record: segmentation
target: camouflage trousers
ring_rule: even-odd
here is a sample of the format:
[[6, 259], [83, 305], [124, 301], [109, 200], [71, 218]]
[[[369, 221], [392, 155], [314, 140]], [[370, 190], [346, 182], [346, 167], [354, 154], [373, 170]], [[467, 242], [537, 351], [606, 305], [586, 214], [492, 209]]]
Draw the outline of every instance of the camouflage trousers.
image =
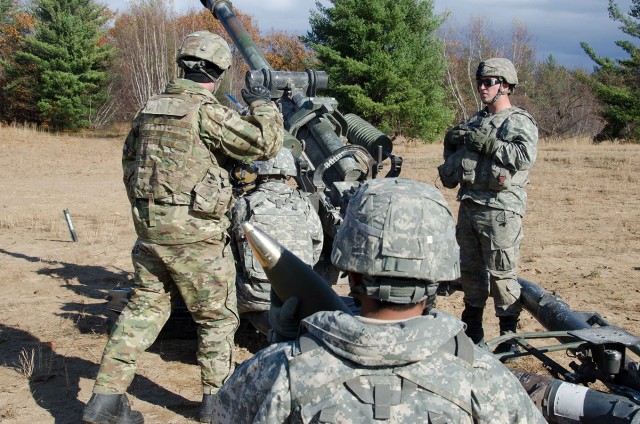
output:
[[160, 245], [139, 240], [133, 246], [132, 259], [135, 271], [133, 294], [117, 321], [104, 351], [99, 372], [94, 387], [94, 393], [105, 394], [120, 394], [125, 392], [134, 378], [138, 358], [156, 339], [160, 331], [170, 316], [172, 300], [180, 295], [198, 326], [198, 348], [197, 357], [201, 372], [201, 380], [204, 393], [215, 393], [232, 374], [234, 361], [233, 355], [234, 335], [239, 323], [236, 307], [235, 278], [235, 268], [231, 251], [226, 241], [211, 239], [183, 245]]
[[490, 293], [494, 301], [496, 316], [509, 316], [518, 315], [522, 308], [520, 302], [520, 286], [517, 280], [516, 270], [519, 259], [520, 244], [523, 234], [521, 216], [513, 212], [487, 207], [466, 199], [460, 203], [456, 233], [457, 241], [460, 247], [460, 259], [461, 281], [464, 294], [464, 303], [474, 307], [483, 308]]

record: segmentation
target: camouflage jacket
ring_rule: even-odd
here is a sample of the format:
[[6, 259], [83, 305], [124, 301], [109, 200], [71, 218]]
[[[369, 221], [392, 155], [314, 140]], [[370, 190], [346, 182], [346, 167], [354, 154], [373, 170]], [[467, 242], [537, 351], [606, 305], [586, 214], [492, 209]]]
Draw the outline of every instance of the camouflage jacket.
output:
[[259, 102], [252, 107], [251, 116], [243, 117], [233, 110], [221, 105], [210, 92], [197, 83], [183, 79], [170, 81], [162, 94], [151, 97], [135, 117], [123, 147], [123, 178], [132, 207], [134, 226], [139, 237], [143, 240], [160, 244], [179, 244], [223, 237], [230, 223], [225, 215], [233, 200], [226, 164], [229, 158], [243, 161], [266, 160], [276, 155], [283, 142], [283, 119], [273, 102]]
[[467, 127], [477, 127], [485, 129], [487, 133], [501, 142], [496, 152], [490, 157], [483, 154], [479, 155], [475, 173], [479, 179], [484, 175], [490, 175], [495, 168], [504, 169], [511, 182], [507, 189], [498, 191], [476, 189], [473, 185], [462, 184], [458, 194], [458, 200], [470, 199], [475, 202], [494, 208], [512, 211], [524, 217], [527, 200], [525, 186], [528, 182], [528, 175], [537, 157], [538, 130], [534, 119], [523, 109], [516, 107], [511, 107], [494, 114], [490, 114], [484, 109], [475, 114], [467, 123]]
[[341, 312], [319, 312], [304, 320], [303, 324], [320, 346], [309, 351], [303, 347], [305, 335], [295, 342], [275, 344], [263, 350], [239, 367], [218, 393], [215, 400], [213, 423], [293, 423], [326, 422], [358, 423], [369, 422], [402, 423], [546, 423], [514, 375], [487, 351], [468, 343], [472, 358], [469, 362], [443, 350], [463, 329], [463, 322], [438, 310], [428, 315], [404, 321], [374, 325]]
[[244, 221], [249, 221], [268, 233], [289, 250], [306, 263], [313, 266], [319, 259], [323, 243], [323, 232], [319, 216], [305, 195], [298, 190], [281, 181], [269, 181], [260, 184], [256, 190], [238, 199], [232, 208], [231, 215], [233, 226], [233, 236], [236, 242], [238, 251], [242, 257], [246, 275], [250, 278], [262, 280], [267, 279], [263, 269], [254, 257], [251, 249], [243, 236], [241, 225]]
[[314, 266], [320, 256], [323, 244], [323, 231], [319, 216], [309, 201], [306, 194], [282, 181], [268, 181], [258, 185], [257, 189], [238, 199], [230, 212], [233, 227], [232, 232], [233, 245], [236, 255], [238, 308], [240, 312], [269, 310], [270, 301], [270, 286], [264, 271], [244, 237], [241, 225], [244, 221], [249, 221], [268, 233], [285, 247], [310, 266]]

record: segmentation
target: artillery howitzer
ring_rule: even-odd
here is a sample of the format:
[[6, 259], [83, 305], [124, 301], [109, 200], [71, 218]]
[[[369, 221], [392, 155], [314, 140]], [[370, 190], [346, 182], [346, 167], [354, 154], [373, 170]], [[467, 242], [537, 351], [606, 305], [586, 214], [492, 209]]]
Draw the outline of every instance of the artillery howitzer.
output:
[[[389, 137], [355, 114], [341, 114], [337, 108], [338, 104], [334, 98], [317, 96], [317, 91], [328, 88], [327, 72], [308, 69], [303, 72], [277, 71], [273, 69], [233, 11], [230, 0], [201, 0], [202, 4], [221, 22], [249, 67], [246, 77], [246, 84], [261, 84], [269, 89], [272, 99], [283, 113], [285, 132], [284, 146], [290, 149], [296, 159], [298, 174], [295, 180], [300, 188], [309, 193], [309, 197], [320, 217], [324, 232], [323, 254], [315, 268], [329, 283], [337, 283], [339, 274], [329, 260], [333, 239], [342, 220], [342, 212], [350, 197], [364, 180], [377, 177], [383, 166], [383, 162], [388, 159], [390, 164], [386, 177], [395, 177], [401, 173], [402, 158], [392, 155], [392, 143]], [[183, 303], [173, 306], [171, 318], [163, 331], [166, 336], [191, 337], [195, 332], [195, 325]], [[114, 322], [128, 300], [131, 293], [129, 289], [118, 289], [109, 290], [107, 297], [108, 320]]]
[[279, 106], [284, 118], [284, 146], [291, 150], [297, 162], [298, 174], [296, 178], [299, 187], [310, 194], [309, 198], [320, 216], [325, 235], [324, 249], [320, 264], [316, 267], [326, 279], [336, 283], [338, 274], [331, 266], [328, 258], [333, 239], [342, 220], [342, 210], [361, 181], [376, 177], [382, 168], [382, 163], [389, 158], [390, 165], [386, 177], [394, 177], [400, 174], [403, 159], [392, 155], [392, 143], [389, 137], [355, 114], [343, 114], [338, 111], [338, 104], [334, 98], [317, 96], [317, 92], [328, 87], [327, 72], [308, 69], [303, 72], [277, 71], [272, 68], [254, 42], [233, 11], [229, 0], [200, 0], [222, 24], [250, 68], [246, 75], [246, 84], [261, 84], [269, 89], [273, 101]]

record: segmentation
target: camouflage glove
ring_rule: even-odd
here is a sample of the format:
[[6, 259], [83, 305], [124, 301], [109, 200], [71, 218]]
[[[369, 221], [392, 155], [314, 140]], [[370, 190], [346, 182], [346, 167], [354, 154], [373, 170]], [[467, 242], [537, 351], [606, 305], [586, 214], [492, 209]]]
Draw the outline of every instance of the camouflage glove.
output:
[[242, 89], [241, 94], [245, 102], [250, 106], [255, 102], [260, 101], [264, 102], [268, 102], [271, 100], [270, 96], [270, 92], [267, 88], [262, 85], [255, 84], [249, 86], [249, 89]]
[[464, 143], [467, 150], [492, 155], [497, 149], [499, 145], [498, 140], [493, 137], [483, 133], [481, 129], [477, 128], [471, 128], [464, 136]]
[[269, 330], [268, 339], [270, 343], [275, 343], [294, 340], [298, 337], [300, 324], [295, 316], [299, 301], [298, 297], [290, 297], [283, 304], [272, 289], [270, 295], [270, 299], [271, 303], [269, 311], [269, 321], [272, 328]]

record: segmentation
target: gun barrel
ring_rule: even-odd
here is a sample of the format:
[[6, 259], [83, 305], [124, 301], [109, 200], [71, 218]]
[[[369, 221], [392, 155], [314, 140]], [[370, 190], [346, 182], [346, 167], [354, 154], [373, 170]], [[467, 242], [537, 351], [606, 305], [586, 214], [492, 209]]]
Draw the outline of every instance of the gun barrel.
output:
[[241, 227], [249, 244], [260, 264], [263, 268], [272, 288], [278, 297], [283, 302], [290, 297], [297, 297], [301, 300], [297, 311], [299, 320], [305, 318], [316, 312], [339, 310], [351, 314], [351, 310], [331, 288], [327, 282], [309, 266], [265, 232], [248, 222], [244, 222]]
[[273, 70], [272, 68], [262, 53], [255, 44], [249, 33], [246, 30], [231, 7], [231, 2], [227, 0], [216, 0], [210, 8], [215, 18], [219, 20], [240, 51], [249, 67], [254, 70], [265, 69]]

